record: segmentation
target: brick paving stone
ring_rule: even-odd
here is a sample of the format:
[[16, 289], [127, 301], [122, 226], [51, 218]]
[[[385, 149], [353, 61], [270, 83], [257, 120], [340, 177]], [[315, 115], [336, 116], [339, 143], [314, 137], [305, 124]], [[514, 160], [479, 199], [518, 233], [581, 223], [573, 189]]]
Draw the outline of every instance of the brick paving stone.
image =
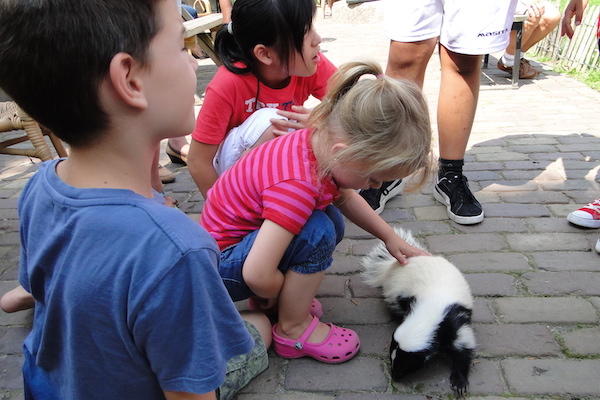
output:
[[370, 240], [353, 240], [351, 247], [351, 253], [356, 256], [363, 256], [367, 254], [372, 248], [374, 246], [378, 243], [379, 239], [372, 239]]
[[504, 169], [504, 164], [501, 162], [473, 162], [469, 163], [466, 163], [463, 168], [464, 171], [469, 171], [486, 170], [490, 171], [491, 170], [500, 170]]
[[346, 238], [357, 239], [373, 239], [373, 236], [356, 225], [346, 220], [345, 229], [345, 230], [344, 234]]
[[540, 233], [551, 232], [549, 233], [556, 232], [579, 233], [583, 231], [579, 228], [571, 224], [563, 217], [557, 218], [549, 217], [551, 218], [529, 218], [525, 220], [526, 224], [530, 227], [531, 231]]
[[22, 390], [15, 390], [11, 391], [7, 391], [2, 393], [0, 393], [0, 400], [24, 400], [24, 395]]
[[320, 298], [323, 307], [324, 313], [327, 317], [328, 321], [344, 325], [349, 324], [375, 324], [388, 323], [391, 321], [391, 317], [384, 302], [379, 299], [365, 298], [351, 299], [335, 297]]
[[359, 274], [354, 274], [352, 275], [326, 275], [317, 293], [318, 296], [323, 297], [350, 297], [363, 298], [367, 297], [372, 298], [382, 298], [382, 289], [367, 285]]
[[383, 298], [382, 288], [376, 287], [372, 287], [366, 284], [360, 276], [356, 276], [351, 279], [349, 283], [350, 287], [350, 292], [352, 293], [352, 297], [359, 299], [360, 298]]
[[353, 241], [349, 239], [344, 239], [339, 243], [338, 243], [335, 250], [335, 254], [337, 255], [346, 254], [346, 255], [351, 254]]
[[465, 277], [471, 289], [473, 295], [478, 296], [513, 296], [518, 294], [517, 283], [514, 277], [508, 274], [494, 273], [467, 273]]
[[477, 145], [472, 147], [467, 151], [471, 154], [497, 153], [501, 152], [505, 149], [504, 148], [503, 146], [491, 146], [480, 144]]
[[500, 361], [509, 386], [514, 392], [521, 394], [551, 394], [562, 395], [567, 394], [572, 396], [583, 395], [597, 395], [600, 391], [600, 360], [531, 359], [510, 359]]
[[581, 190], [594, 190], [595, 188], [594, 183], [590, 181], [581, 179], [576, 180], [572, 179], [566, 181], [542, 182], [540, 183], [540, 187], [544, 190], [556, 190], [560, 191]]
[[344, 327], [352, 329], [356, 331], [361, 340], [361, 355], [366, 355], [375, 356], [387, 360], [389, 357], [389, 348], [392, 335], [397, 326], [394, 322], [389, 324], [363, 325], [344, 325]]
[[320, 394], [306, 393], [295, 392], [285, 393], [269, 394], [246, 394], [244, 393], [237, 396], [235, 400], [331, 400], [338, 399], [338, 397], [333, 395]]
[[587, 250], [589, 247], [585, 235], [577, 233], [532, 233], [526, 234], [514, 233], [508, 233], [506, 237], [511, 249], [519, 251], [538, 251], [561, 250]]
[[509, 143], [512, 145], [550, 145], [559, 144], [559, 142], [556, 138], [543, 136], [541, 134], [540, 136], [523, 138], [511, 139]]
[[476, 160], [480, 162], [501, 161], [512, 161], [527, 160], [528, 156], [525, 154], [519, 152], [501, 151], [496, 153], [492, 153], [476, 154]]
[[418, 193], [402, 193], [401, 195], [397, 196], [390, 200], [386, 204], [386, 208], [405, 208], [427, 206], [431, 206], [436, 204], [436, 200], [430, 195], [426, 195]]
[[533, 153], [529, 154], [530, 159], [534, 160], [547, 161], [553, 161], [560, 158], [564, 159], [583, 160], [584, 158], [583, 154], [579, 152], [556, 152], [554, 153]]
[[453, 221], [449, 221], [449, 224], [456, 230], [467, 233], [485, 233], [508, 232], [526, 232], [528, 229], [524, 221], [525, 220], [514, 218], [506, 218], [486, 217], [481, 223], [472, 225], [464, 225], [458, 224]]
[[400, 221], [408, 221], [416, 219], [411, 212], [407, 210], [398, 208], [391, 208], [386, 205], [386, 207], [380, 215], [383, 220], [389, 223]]
[[565, 152], [588, 151], [600, 151], [600, 143], [588, 143], [566, 144], [559, 144], [557, 149], [561, 152]]
[[598, 316], [596, 312], [589, 302], [581, 298], [569, 297], [508, 297], [494, 300], [498, 314], [501, 320], [507, 323], [591, 323], [598, 321]]
[[491, 323], [496, 322], [492, 306], [490, 300], [480, 297], [475, 297], [474, 300], [472, 319], [473, 322], [482, 323]]
[[582, 295], [600, 295], [600, 272], [581, 272], [577, 271], [557, 272], [529, 272], [522, 276], [524, 282], [532, 294], [551, 295], [563, 295], [567, 294]]
[[402, 400], [432, 400], [429, 396], [420, 395], [416, 395], [402, 394], [401, 397], [397, 394], [376, 393], [370, 392], [365, 393], [342, 393], [335, 397], [335, 400], [397, 400], [401, 398]]
[[337, 365], [331, 365], [304, 358], [289, 361], [284, 386], [286, 390], [315, 391], [330, 391], [343, 390], [347, 391], [368, 390], [382, 391], [386, 389], [388, 384], [388, 379], [384, 371], [385, 365], [381, 360], [358, 356], [345, 363]]
[[533, 180], [537, 182], [540, 181], [562, 181], [566, 178], [564, 172], [561, 172], [545, 170], [541, 171], [537, 170], [506, 170], [502, 172], [505, 179], [510, 180]]
[[512, 151], [531, 153], [536, 152], [554, 152], [557, 150], [556, 146], [548, 144], [549, 145], [541, 144], [533, 144], [531, 145], [509, 146], [506, 147], [507, 150]]
[[595, 355], [600, 354], [600, 328], [596, 327], [592, 328], [583, 328], [574, 330], [563, 334], [564, 343], [570, 353], [581, 355]]
[[573, 206], [574, 210], [589, 203], [595, 199], [600, 195], [598, 191], [590, 190], [576, 190], [572, 191], [567, 191], [563, 193], [570, 198], [577, 204]]
[[[269, 353], [269, 365], [267, 369], [249, 383], [246, 387], [242, 389], [240, 393], [259, 393], [263, 395], [271, 393], [272, 394], [277, 393], [281, 388], [283, 384], [284, 376], [287, 366], [288, 360], [282, 358], [276, 355], [272, 349]], [[238, 398], [242, 398], [240, 395]]]
[[579, 207], [574, 208], [572, 204], [557, 204], [553, 205], [548, 205], [548, 207], [553, 215], [557, 217], [559, 217], [566, 218], [569, 213], [578, 208]]
[[508, 161], [504, 163], [504, 168], [502, 169], [511, 170], [544, 170], [547, 165], [547, 163], [534, 160], [528, 160], [524, 161]]
[[464, 175], [470, 180], [474, 181], [487, 180], [496, 180], [503, 179], [503, 177], [499, 172], [482, 170], [480, 171], [464, 171]]
[[552, 332], [546, 326], [538, 324], [474, 324], [475, 335], [477, 340], [477, 354], [481, 356], [493, 357], [517, 355], [518, 356], [557, 356], [561, 355], [561, 350], [559, 345], [554, 339]]
[[593, 135], [584, 134], [582, 135], [575, 135], [571, 136], [557, 137], [558, 142], [562, 144], [566, 144], [589, 143], [597, 143], [598, 141], [598, 137]]
[[449, 224], [449, 221], [408, 221], [397, 224], [390, 224], [394, 227], [399, 227], [411, 231], [415, 236], [424, 235], [436, 234], [443, 233], [449, 233], [452, 231]]
[[532, 270], [526, 257], [518, 253], [512, 253], [492, 252], [490, 253], [467, 253], [448, 255], [448, 260], [455, 264], [462, 272], [506, 272], [525, 271]]
[[436, 206], [420, 207], [415, 207], [413, 211], [418, 221], [443, 221], [448, 219], [448, 215], [446, 209], [446, 207], [441, 205]]
[[571, 251], [551, 251], [547, 252], [540, 252], [532, 253], [532, 257], [538, 268], [550, 271], [574, 271], [578, 270], [583, 271], [600, 271], [600, 264], [598, 259], [598, 255], [590, 251], [571, 252]]
[[16, 198], [0, 198], [0, 209], [8, 209], [15, 208], [17, 207], [18, 199]]
[[509, 203], [517, 203], [552, 204], [569, 203], [569, 198], [562, 193], [558, 192], [533, 192], [529, 191], [527, 192], [510, 192], [500, 193], [499, 195], [502, 201]]
[[437, 253], [463, 252], [490, 251], [498, 251], [506, 248], [506, 243], [502, 235], [491, 233], [474, 234], [460, 234], [434, 235], [426, 237], [427, 246], [430, 251]]
[[478, 201], [482, 204], [493, 203], [497, 203], [501, 201], [501, 200], [498, 194], [493, 192], [487, 191], [479, 191], [474, 193], [474, 194]]
[[534, 191], [538, 190], [538, 184], [534, 182], [528, 181], [516, 181], [503, 180], [499, 181], [481, 181], [479, 182], [482, 187], [482, 190], [486, 191], [499, 192], [522, 191]]
[[10, 390], [17, 389], [22, 389], [23, 385], [21, 374], [22, 360], [22, 356], [12, 355], [8, 355], [4, 356], [0, 356], [0, 389], [6, 389]]
[[483, 204], [484, 214], [488, 217], [547, 217], [551, 215], [547, 207], [539, 204]]
[[327, 274], [344, 274], [360, 272], [362, 268], [360, 264], [361, 258], [356, 256], [342, 255], [335, 254], [334, 257], [332, 266], [328, 269], [326, 271]]
[[22, 350], [23, 342], [30, 330], [28, 327], [0, 327], [0, 354], [15, 354], [19, 355], [22, 354]]
[[589, 300], [600, 312], [600, 297], [590, 297]]
[[[394, 382], [394, 386], [401, 392], [414, 391], [425, 393], [438, 393], [447, 395], [451, 393], [449, 378], [450, 373], [449, 364], [446, 360], [440, 359], [434, 359], [426, 364], [425, 368], [410, 375], [401, 383]], [[469, 394], [501, 394], [507, 390], [502, 378], [499, 363], [495, 361], [480, 359], [476, 359], [473, 363], [469, 379]]]
[[0, 198], [5, 199], [12, 198], [16, 197], [15, 196], [18, 192], [18, 190], [4, 189], [0, 189]]
[[0, 237], [0, 246], [13, 245], [19, 245], [20, 243], [20, 237], [19, 232], [4, 232]]

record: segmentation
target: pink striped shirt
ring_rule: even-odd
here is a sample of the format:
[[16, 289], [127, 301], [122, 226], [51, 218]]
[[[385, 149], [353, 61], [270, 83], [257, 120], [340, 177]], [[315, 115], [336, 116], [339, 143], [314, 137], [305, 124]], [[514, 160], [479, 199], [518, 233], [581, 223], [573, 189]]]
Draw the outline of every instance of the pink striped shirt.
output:
[[240, 241], [248, 234], [260, 228], [265, 218], [276, 223], [295, 235], [299, 233], [314, 210], [322, 210], [338, 196], [339, 190], [330, 177], [318, 180], [316, 160], [310, 142], [312, 131], [303, 129], [272, 140], [251, 151], [244, 156], [218, 179], [208, 193], [200, 221], [203, 226], [215, 239], [221, 250]]

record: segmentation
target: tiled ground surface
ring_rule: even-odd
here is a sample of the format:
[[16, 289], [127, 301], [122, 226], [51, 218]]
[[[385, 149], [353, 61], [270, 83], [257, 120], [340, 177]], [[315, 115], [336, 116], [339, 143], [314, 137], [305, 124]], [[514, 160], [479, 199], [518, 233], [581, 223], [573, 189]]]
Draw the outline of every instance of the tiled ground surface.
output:
[[[491, 68], [492, 84], [484, 79], [474, 128], [467, 154], [467, 175], [478, 198], [485, 204], [486, 221], [477, 226], [460, 226], [447, 220], [444, 209], [432, 197], [430, 184], [419, 193], [404, 194], [390, 202], [382, 215], [387, 221], [413, 230], [433, 252], [446, 255], [465, 273], [475, 296], [474, 323], [479, 346], [471, 378], [470, 394], [478, 398], [495, 399], [502, 397], [550, 399], [600, 398], [600, 256], [590, 251], [599, 232], [579, 229], [566, 223], [565, 214], [600, 195], [600, 94], [569, 78], [548, 71], [534, 81], [523, 82], [518, 90], [504, 90], [507, 81], [500, 72]], [[272, 355], [270, 368], [238, 395], [239, 400], [278, 399], [420, 399], [445, 398], [449, 395], [448, 368], [443, 360], [434, 361], [422, 372], [401, 384], [390, 381], [387, 347], [393, 326], [378, 291], [364, 286], [359, 276], [359, 259], [373, 243], [373, 238], [353, 226], [348, 226], [346, 237], [337, 250], [334, 266], [329, 271], [319, 293], [325, 309], [325, 319], [357, 329], [363, 342], [360, 355], [346, 364], [333, 366], [306, 359], [287, 361]], [[16, 207], [18, 193], [36, 167], [28, 159], [0, 155], [0, 294], [16, 285], [19, 240]], [[326, 54], [336, 65], [357, 58], [372, 58], [385, 65], [388, 47], [379, 24], [337, 24], [334, 19], [318, 24]], [[20, 347], [31, 323], [30, 311], [8, 315], [0, 312], [0, 399], [21, 399]], [[177, 181], [166, 188], [180, 200], [182, 210], [196, 219], [203, 203], [186, 169], [167, 165], [177, 172]], [[440, 65], [433, 56], [425, 86], [434, 119]], [[209, 61], [202, 61], [198, 72], [200, 91], [215, 69]]]

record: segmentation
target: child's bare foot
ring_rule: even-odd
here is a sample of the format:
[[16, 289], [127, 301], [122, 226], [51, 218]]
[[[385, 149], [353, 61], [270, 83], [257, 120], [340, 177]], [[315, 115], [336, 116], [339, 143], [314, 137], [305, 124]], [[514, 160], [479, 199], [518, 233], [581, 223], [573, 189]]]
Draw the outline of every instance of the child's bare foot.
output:
[[22, 286], [18, 286], [3, 295], [0, 300], [0, 308], [7, 313], [11, 313], [31, 308], [33, 307], [35, 303], [34, 299], [31, 294], [24, 290]]

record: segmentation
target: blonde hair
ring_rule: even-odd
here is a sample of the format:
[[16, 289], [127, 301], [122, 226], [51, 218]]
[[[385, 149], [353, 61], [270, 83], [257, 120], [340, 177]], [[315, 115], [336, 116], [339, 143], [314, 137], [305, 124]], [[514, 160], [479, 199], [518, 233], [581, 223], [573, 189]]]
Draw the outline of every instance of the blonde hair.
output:
[[[347, 139], [347, 148], [337, 153], [335, 158], [336, 162], [359, 161], [368, 161], [370, 166], [367, 172], [372, 173], [397, 168], [405, 168], [411, 173], [420, 171], [420, 177], [414, 181], [417, 188], [423, 184], [431, 172], [432, 165], [431, 138], [431, 129], [427, 105], [419, 87], [407, 80], [397, 80], [383, 75], [381, 68], [376, 62], [352, 62], [343, 65], [330, 79], [328, 93], [321, 103], [313, 110], [309, 122], [318, 135], [328, 131], [330, 136], [322, 139], [330, 143], [334, 132], [342, 130]], [[325, 174], [329, 172], [334, 161], [330, 160], [329, 164], [320, 166], [320, 172]], [[374, 75], [377, 79], [359, 79], [365, 75]]]

